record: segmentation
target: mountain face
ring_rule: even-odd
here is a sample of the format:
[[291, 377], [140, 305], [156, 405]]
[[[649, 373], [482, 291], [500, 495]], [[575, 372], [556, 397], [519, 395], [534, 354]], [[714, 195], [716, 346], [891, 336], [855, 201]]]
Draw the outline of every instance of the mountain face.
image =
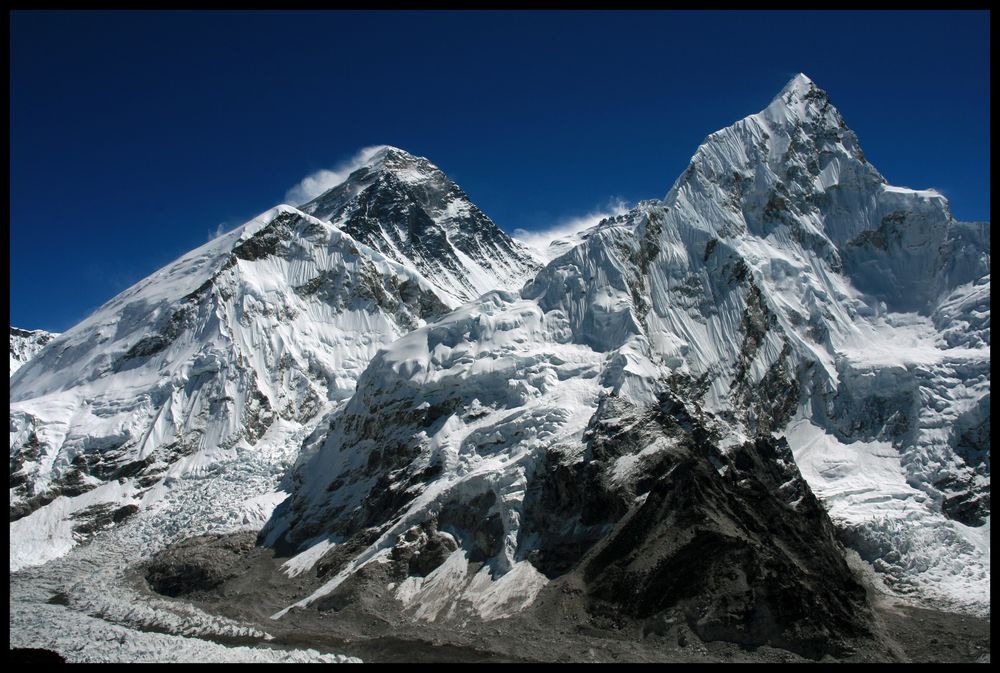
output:
[[817, 656], [865, 630], [865, 599], [843, 561], [842, 541], [853, 547], [894, 591], [976, 612], [988, 612], [989, 558], [989, 226], [955, 222], [942, 195], [890, 186], [866, 160], [855, 137], [823, 91], [801, 74], [792, 80], [766, 109], [708, 137], [663, 201], [643, 202], [628, 214], [604, 221], [574, 247], [549, 263], [521, 292], [490, 293], [393, 342], [370, 362], [352, 398], [305, 443], [284, 501], [261, 534], [261, 542], [293, 556], [283, 570], [291, 577], [313, 572], [318, 586], [274, 617], [285, 618], [293, 607], [332, 610], [376, 594], [418, 620], [494, 619], [530, 611], [566, 591], [582, 595], [587, 614], [682, 622], [704, 639], [774, 645]]
[[40, 330], [26, 330], [10, 326], [10, 375], [12, 376], [16, 371], [33, 357], [58, 334]]
[[[169, 604], [137, 605], [125, 588], [137, 562], [151, 589], [172, 597], [230, 589], [242, 605], [278, 606], [268, 625], [299, 624], [331, 613], [363, 616], [363, 624], [432, 623], [442, 630], [480, 624], [541, 624], [555, 633], [614, 632], [782, 648], [812, 658], [843, 654], [878, 630], [865, 591], [844, 555], [851, 547], [895, 593], [975, 613], [988, 613], [990, 567], [989, 370], [989, 224], [956, 222], [940, 193], [892, 187], [865, 158], [858, 141], [824, 92], [800, 74], [762, 111], [708, 136], [664, 199], [645, 201], [549, 251], [546, 267], [500, 230], [431, 163], [386, 146], [341, 184], [299, 208], [280, 206], [181, 258], [123, 293], [51, 343], [11, 378], [11, 571], [40, 563], [73, 576], [74, 610], [155, 631], [167, 623], [221, 639], [245, 635], [245, 627]], [[274, 578], [249, 563], [250, 531], [262, 549], [286, 560]], [[192, 538], [151, 560], [147, 556], [181, 538]]]
[[[477, 295], [482, 287], [514, 289], [537, 263], [467, 200], [459, 188], [426, 161], [388, 148], [343, 184], [317, 199], [309, 209], [326, 217], [318, 206], [335, 202], [344, 189], [357, 190], [366, 214], [357, 214], [358, 198], [344, 204], [340, 224], [371, 239], [371, 231], [404, 233], [386, 256], [336, 225], [289, 206], [279, 206], [185, 256], [120, 294], [65, 334], [11, 378], [10, 510], [12, 526], [11, 568], [44, 562], [169, 496], [177, 480], [201, 478], [227, 460], [250, 453], [279, 471], [324, 413], [352, 395], [356, 381], [376, 352], [407, 332], [447, 313], [462, 297]], [[273, 503], [233, 516], [262, 523]], [[452, 269], [430, 281], [418, 269]], [[399, 182], [404, 166], [407, 183]]]
[[429, 279], [457, 303], [468, 301], [496, 288], [518, 288], [538, 270], [529, 250], [506, 234], [472, 203], [462, 189], [426, 159], [413, 156], [400, 149], [386, 146], [374, 154], [367, 165], [355, 171], [342, 183], [302, 206], [304, 212], [332, 223], [355, 239], [399, 263], [410, 266]]
[[[197, 472], [212, 455], [250, 451], [269, 433], [289, 437], [333, 402], [351, 395], [356, 379], [378, 349], [428, 319], [448, 311], [427, 281], [360, 245], [330, 225], [288, 207], [279, 207], [190, 253], [111, 300], [83, 322], [67, 332], [11, 378], [11, 519], [22, 540], [10, 557], [13, 565], [59, 554], [106, 525], [120, 521], [162, 496], [164, 481]], [[55, 536], [59, 544], [41, 545], [48, 536]]]

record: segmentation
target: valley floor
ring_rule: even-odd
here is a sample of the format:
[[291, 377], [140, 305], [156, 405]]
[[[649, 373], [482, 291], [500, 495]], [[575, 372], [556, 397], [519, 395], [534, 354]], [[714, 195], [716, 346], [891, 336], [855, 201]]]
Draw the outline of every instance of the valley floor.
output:
[[[633, 623], [610, 628], [606, 624], [574, 622], [548, 612], [545, 605], [525, 616], [487, 622], [441, 625], [414, 622], [389, 612], [378, 614], [349, 607], [339, 611], [294, 610], [280, 620], [269, 619], [276, 606], [283, 605], [302, 587], [301, 579], [283, 578], [271, 551], [253, 549], [245, 573], [214, 591], [193, 593], [186, 598], [169, 599], [151, 592], [139, 569], [119, 567], [119, 573], [93, 572], [87, 581], [87, 563], [77, 557], [10, 574], [10, 648], [40, 648], [57, 652], [70, 661], [315, 661], [338, 662], [357, 658], [367, 662], [802, 662], [803, 658], [786, 650], [764, 647], [750, 650], [731, 643], [703, 642], [675, 628], [660, 630]], [[897, 598], [873, 593], [880, 642], [860, 643], [854, 652], [838, 660], [828, 656], [822, 661], [988, 662], [990, 654], [990, 620], [912, 606]]]
[[[600, 637], [581, 627], [578, 633], [525, 632], [497, 627], [494, 635], [484, 635], [481, 631], [465, 634], [434, 631], [421, 635], [419, 631], [399, 637], [382, 636], [358, 640], [345, 640], [320, 634], [278, 637], [276, 643], [327, 650], [334, 649], [360, 658], [366, 662], [455, 662], [474, 663], [585, 662], [691, 663], [728, 662], [760, 663], [801, 662], [804, 658], [783, 650], [766, 647], [750, 650], [728, 643], [689, 643], [683, 646], [659, 637]], [[980, 618], [886, 602], [879, 610], [886, 632], [898, 645], [891, 658], [883, 651], [861, 650], [843, 659], [825, 658], [823, 662], [879, 662], [990, 663], [990, 622]]]

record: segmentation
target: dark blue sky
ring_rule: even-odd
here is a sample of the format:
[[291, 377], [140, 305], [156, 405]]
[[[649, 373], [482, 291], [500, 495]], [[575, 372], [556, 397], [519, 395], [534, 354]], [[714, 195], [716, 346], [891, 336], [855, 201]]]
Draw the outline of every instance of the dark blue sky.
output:
[[476, 203], [506, 230], [542, 228], [601, 208], [614, 199], [662, 198], [706, 135], [764, 107], [792, 75], [802, 70], [826, 91], [859, 137], [867, 157], [892, 184], [942, 190], [959, 219], [989, 220], [989, 14], [985, 12], [359, 12], [294, 12], [18, 12], [11, 15], [11, 324], [64, 331], [121, 290], [205, 241], [218, 227], [232, 228], [277, 203], [306, 175], [344, 160], [366, 145], [392, 144], [431, 159], [462, 186]]

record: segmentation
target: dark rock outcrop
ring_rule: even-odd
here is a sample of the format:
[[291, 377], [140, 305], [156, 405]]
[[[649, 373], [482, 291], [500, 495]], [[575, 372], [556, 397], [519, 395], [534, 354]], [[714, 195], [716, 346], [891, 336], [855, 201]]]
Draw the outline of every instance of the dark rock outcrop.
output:
[[170, 597], [187, 596], [212, 590], [240, 573], [254, 542], [253, 533], [246, 533], [241, 535], [223, 536], [200, 536], [186, 540], [165, 550], [146, 562], [142, 570], [147, 583], [154, 592]]

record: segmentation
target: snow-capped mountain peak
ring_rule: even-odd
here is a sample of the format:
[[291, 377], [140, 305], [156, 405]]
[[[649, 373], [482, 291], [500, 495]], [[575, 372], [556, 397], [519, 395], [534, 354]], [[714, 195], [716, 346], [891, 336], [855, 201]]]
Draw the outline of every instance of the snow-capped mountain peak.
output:
[[391, 146], [381, 146], [342, 182], [301, 207], [302, 211], [333, 224], [353, 237], [397, 262], [409, 266], [437, 285], [446, 300], [455, 305], [497, 288], [517, 289], [539, 268], [530, 250], [510, 237], [474, 204], [463, 190], [427, 159]]
[[839, 112], [832, 104], [826, 92], [805, 75], [801, 73], [791, 79], [759, 115], [772, 125], [799, 125], [811, 122], [814, 126], [824, 125], [842, 129], [847, 127]]
[[[689, 211], [691, 224], [712, 237], [734, 241], [747, 233], [769, 240], [787, 239], [812, 251], [838, 272], [845, 271], [862, 291], [870, 293], [895, 309], [927, 313], [951, 288], [982, 276], [989, 269], [980, 251], [989, 232], [954, 221], [946, 200], [939, 192], [892, 186], [866, 159], [857, 138], [824, 92], [804, 76], [794, 78], [766, 108], [708, 136], [665, 199], [665, 206]], [[913, 288], [907, 293], [899, 293], [904, 285]], [[886, 254], [891, 247], [901, 254]]]
[[779, 95], [792, 91], [805, 91], [815, 87], [815, 82], [804, 73], [799, 72], [788, 81], [781, 91]]
[[381, 145], [371, 156], [363, 167], [371, 170], [391, 172], [404, 181], [420, 182], [432, 179], [440, 179], [440, 170], [425, 158], [414, 155], [400, 148], [388, 145]]
[[[12, 567], [41, 562], [63, 553], [95, 528], [114, 522], [170, 493], [162, 484], [202, 469], [196, 466], [266, 442], [280, 445], [270, 460], [277, 464], [298, 447], [293, 437], [353, 392], [357, 378], [377, 351], [408, 331], [489, 290], [517, 289], [538, 264], [471, 203], [459, 188], [427, 160], [387, 146], [372, 152], [366, 164], [307, 208], [334, 221], [319, 218], [292, 206], [280, 205], [186, 255], [113, 298], [11, 378], [11, 518], [23, 540], [11, 554]], [[35, 513], [49, 523], [38, 527]], [[333, 216], [323, 207], [336, 205]]]

